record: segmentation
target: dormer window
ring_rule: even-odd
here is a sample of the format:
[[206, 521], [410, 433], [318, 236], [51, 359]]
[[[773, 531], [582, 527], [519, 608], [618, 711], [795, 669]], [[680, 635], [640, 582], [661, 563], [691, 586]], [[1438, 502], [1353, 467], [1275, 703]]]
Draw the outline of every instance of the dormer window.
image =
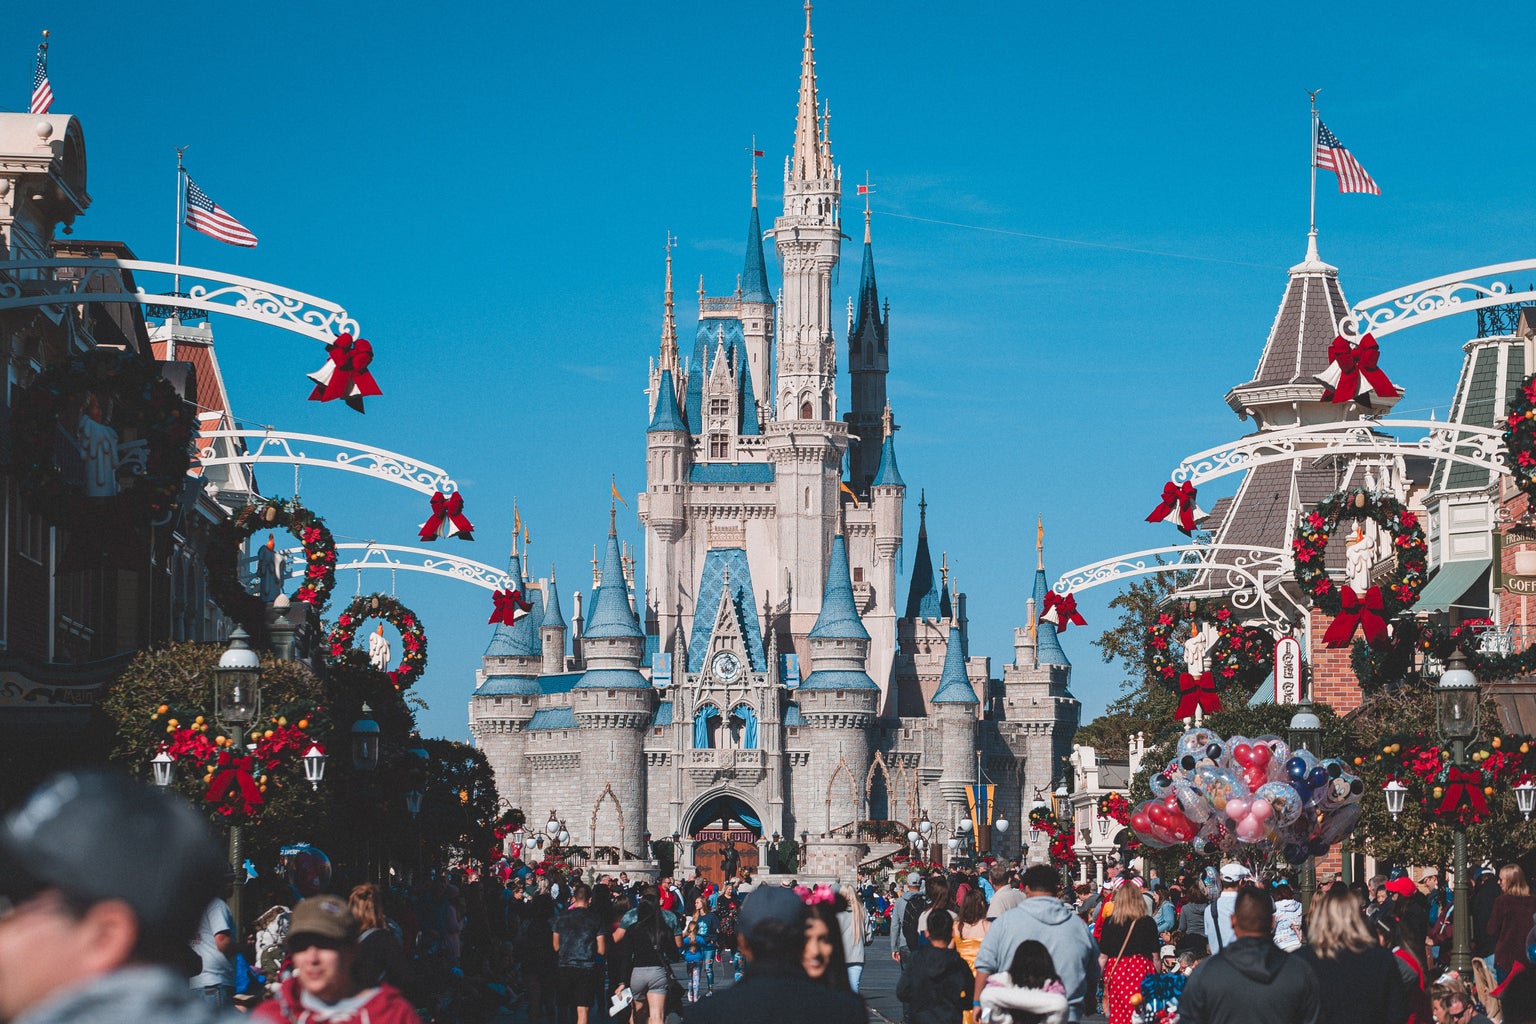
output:
[[729, 442], [726, 435], [714, 434], [709, 437], [709, 455], [711, 459], [725, 459], [729, 457]]

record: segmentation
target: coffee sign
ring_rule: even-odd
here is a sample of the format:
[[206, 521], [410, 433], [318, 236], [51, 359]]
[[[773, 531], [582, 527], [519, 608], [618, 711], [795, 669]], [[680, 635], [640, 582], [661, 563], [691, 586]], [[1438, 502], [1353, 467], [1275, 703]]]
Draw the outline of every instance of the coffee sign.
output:
[[1300, 642], [1296, 638], [1287, 636], [1276, 641], [1274, 652], [1274, 695], [1276, 704], [1298, 704], [1301, 699], [1302, 671], [1302, 651]]
[[1536, 576], [1524, 576], [1508, 575], [1503, 578], [1503, 588], [1508, 593], [1518, 595], [1536, 595]]

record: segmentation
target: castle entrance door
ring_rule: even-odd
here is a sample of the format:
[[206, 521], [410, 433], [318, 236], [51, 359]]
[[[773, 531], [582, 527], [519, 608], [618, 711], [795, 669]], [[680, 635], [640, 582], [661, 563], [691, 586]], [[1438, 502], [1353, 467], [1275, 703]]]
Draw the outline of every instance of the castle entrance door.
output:
[[760, 821], [745, 802], [733, 796], [724, 794], [704, 804], [689, 823], [689, 837], [693, 843], [693, 862], [709, 880], [719, 885], [741, 876], [742, 872], [757, 873], [759, 866], [757, 843], [762, 834]]

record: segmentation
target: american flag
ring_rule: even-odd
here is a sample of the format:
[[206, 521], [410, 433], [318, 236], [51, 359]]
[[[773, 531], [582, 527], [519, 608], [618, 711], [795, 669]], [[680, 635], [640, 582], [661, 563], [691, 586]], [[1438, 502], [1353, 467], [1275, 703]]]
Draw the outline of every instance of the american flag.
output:
[[1380, 195], [1382, 191], [1361, 165], [1320, 120], [1319, 124], [1315, 159], [1317, 167], [1334, 171], [1338, 177], [1340, 193], [1364, 193]]
[[47, 57], [46, 44], [42, 44], [38, 49], [31, 100], [30, 114], [45, 114], [50, 111], [54, 96], [47, 74]]
[[219, 241], [238, 246], [253, 247], [257, 246], [257, 238], [253, 233], [221, 207], [216, 204], [188, 177], [187, 186], [185, 221], [186, 225]]

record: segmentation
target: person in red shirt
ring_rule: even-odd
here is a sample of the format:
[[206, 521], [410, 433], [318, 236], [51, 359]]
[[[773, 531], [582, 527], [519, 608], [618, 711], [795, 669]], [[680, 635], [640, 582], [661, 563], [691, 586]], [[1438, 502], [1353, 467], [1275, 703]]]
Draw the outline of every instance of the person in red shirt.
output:
[[292, 912], [287, 947], [295, 973], [281, 985], [276, 997], [256, 1007], [251, 1019], [268, 1024], [304, 1024], [321, 1019], [328, 1024], [423, 1024], [401, 991], [386, 983], [364, 989], [355, 980], [353, 971], [357, 958], [358, 926], [345, 900], [333, 895], [321, 895], [301, 901]]

